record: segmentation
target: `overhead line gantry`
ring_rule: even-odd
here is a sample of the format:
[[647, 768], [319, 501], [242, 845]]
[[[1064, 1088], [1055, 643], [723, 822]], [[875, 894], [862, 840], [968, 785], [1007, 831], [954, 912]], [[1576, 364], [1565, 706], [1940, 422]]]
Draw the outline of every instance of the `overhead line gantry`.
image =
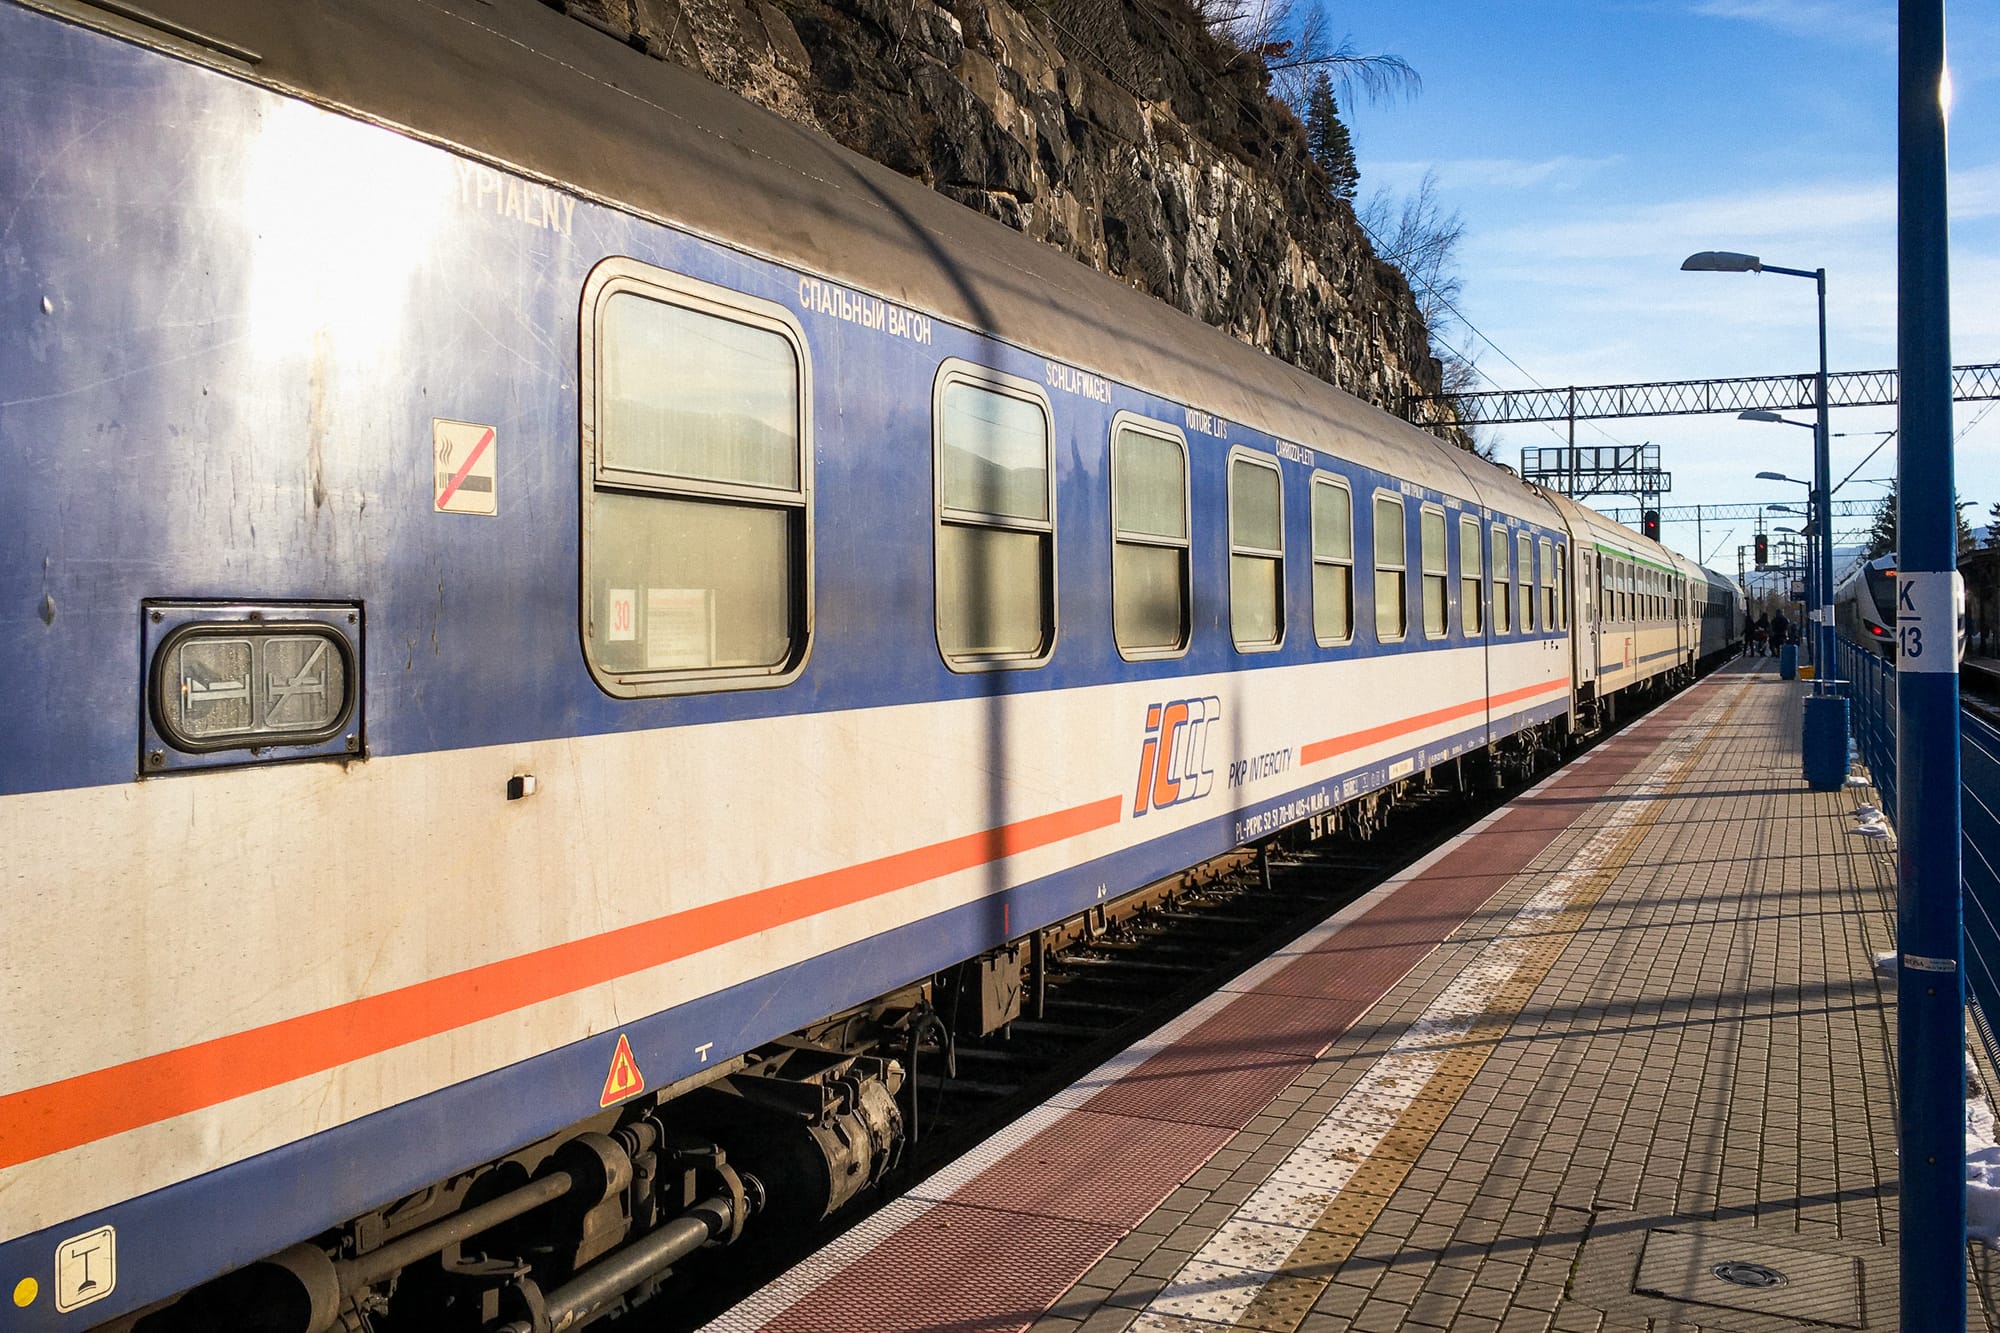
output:
[[[1450, 395], [1411, 396], [1405, 416], [1417, 425], [1487, 425], [1682, 415], [1736, 413], [1745, 410], [1814, 410], [1816, 372], [1803, 374], [1469, 392]], [[1891, 406], [1898, 402], [1898, 373], [1894, 370], [1838, 372], [1828, 375], [1829, 407]], [[1953, 396], [1956, 401], [2000, 400], [2000, 362], [1953, 366]]]

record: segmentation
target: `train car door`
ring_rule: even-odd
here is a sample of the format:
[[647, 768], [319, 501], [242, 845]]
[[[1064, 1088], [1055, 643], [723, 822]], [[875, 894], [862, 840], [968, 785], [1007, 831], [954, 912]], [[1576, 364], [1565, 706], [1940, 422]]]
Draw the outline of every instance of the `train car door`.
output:
[[1579, 543], [1576, 637], [1578, 643], [1577, 664], [1577, 680], [1579, 685], [1595, 682], [1600, 662], [1600, 628], [1598, 583], [1601, 573], [1597, 554]]
[[1677, 569], [1670, 576], [1669, 586], [1673, 616], [1675, 622], [1678, 654], [1677, 661], [1684, 663], [1688, 660], [1690, 639], [1688, 617], [1687, 580]]

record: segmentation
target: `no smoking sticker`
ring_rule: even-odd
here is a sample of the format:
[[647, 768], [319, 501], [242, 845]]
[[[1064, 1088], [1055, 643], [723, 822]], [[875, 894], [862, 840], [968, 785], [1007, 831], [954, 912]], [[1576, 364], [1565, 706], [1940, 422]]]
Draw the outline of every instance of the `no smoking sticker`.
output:
[[491, 426], [434, 418], [433, 427], [434, 477], [433, 482], [434, 512], [497, 516], [496, 463], [496, 430]]

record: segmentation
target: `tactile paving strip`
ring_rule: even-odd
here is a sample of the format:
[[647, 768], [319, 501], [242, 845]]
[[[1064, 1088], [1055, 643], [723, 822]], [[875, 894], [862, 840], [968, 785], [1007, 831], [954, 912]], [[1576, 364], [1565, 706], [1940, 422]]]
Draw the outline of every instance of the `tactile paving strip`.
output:
[[1367, 949], [1355, 948], [1343, 940], [1340, 947], [1317, 950], [1298, 958], [1256, 987], [1257, 992], [1270, 996], [1324, 999], [1350, 999], [1372, 1004], [1435, 948], [1435, 941]]
[[1087, 1104], [1090, 1110], [1139, 1118], [1169, 1119], [1239, 1130], [1307, 1066], [1305, 1058], [1259, 1049], [1239, 1049], [1182, 1043], [1154, 1055], [1116, 1084], [1101, 1090]]
[[862, 1259], [761, 1327], [772, 1333], [919, 1333], [947, 1329], [955, 1333], [1006, 1333], [1030, 1323], [1123, 1235], [1125, 1228], [939, 1203], [929, 1206]]
[[1099, 1222], [1128, 1229], [1143, 1219], [1233, 1136], [1232, 1130], [1216, 1126], [1118, 1116], [1085, 1110], [1072, 1112], [952, 1192], [949, 1202], [1083, 1222]]
[[1360, 999], [1325, 999], [1254, 992], [1240, 996], [1236, 1002], [1188, 1035], [1185, 1044], [1208, 1049], [1224, 1062], [1247, 1050], [1275, 1051], [1312, 1059], [1346, 1031], [1369, 1005]]

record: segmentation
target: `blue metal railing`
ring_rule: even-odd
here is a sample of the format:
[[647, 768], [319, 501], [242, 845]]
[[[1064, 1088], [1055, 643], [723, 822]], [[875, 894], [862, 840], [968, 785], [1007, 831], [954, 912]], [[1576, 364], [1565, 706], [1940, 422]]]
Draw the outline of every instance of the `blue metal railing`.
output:
[[2000, 731], [1969, 713], [1962, 713], [1962, 775], [1961, 815], [1963, 827], [1961, 895], [1966, 946], [1967, 980], [1984, 1018], [2000, 1017]]
[[1896, 710], [1895, 668], [1872, 648], [1842, 636], [1838, 642], [1838, 678], [1846, 682], [1850, 700], [1850, 721], [1858, 751], [1869, 769], [1886, 814], [1893, 816], [1895, 808]]
[[[2000, 731], [1970, 712], [1961, 711], [1962, 908], [1965, 938], [1966, 980], [1984, 1027], [1987, 1019], [2000, 1018]], [[1896, 809], [1896, 674], [1893, 666], [1871, 648], [1843, 637], [1839, 643], [1839, 673], [1848, 686], [1851, 724], [1858, 749], [1881, 796], [1883, 813], [1893, 819]]]

